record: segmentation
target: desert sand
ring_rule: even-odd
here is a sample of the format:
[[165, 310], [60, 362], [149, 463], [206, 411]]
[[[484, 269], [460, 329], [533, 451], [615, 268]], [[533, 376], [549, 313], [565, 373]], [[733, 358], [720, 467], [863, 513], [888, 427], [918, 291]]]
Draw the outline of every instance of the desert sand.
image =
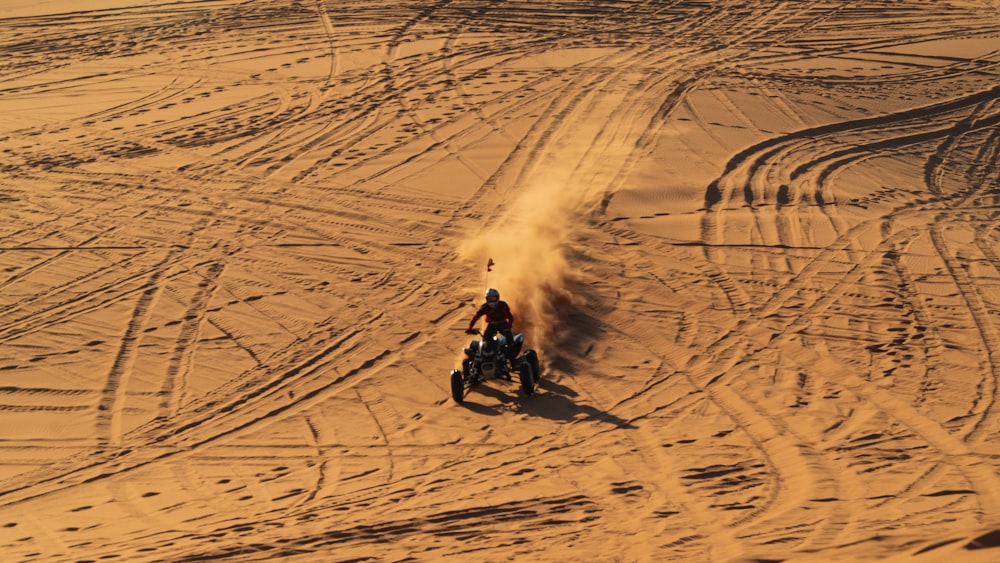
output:
[[[1000, 553], [1000, 3], [993, 1], [595, 1], [3, 0], [0, 17], [0, 560], [7, 561], [859, 561], [998, 561]], [[498, 288], [544, 368], [536, 395], [526, 397], [515, 382], [487, 379], [456, 404], [448, 380], [470, 338], [464, 332], [487, 287]]]

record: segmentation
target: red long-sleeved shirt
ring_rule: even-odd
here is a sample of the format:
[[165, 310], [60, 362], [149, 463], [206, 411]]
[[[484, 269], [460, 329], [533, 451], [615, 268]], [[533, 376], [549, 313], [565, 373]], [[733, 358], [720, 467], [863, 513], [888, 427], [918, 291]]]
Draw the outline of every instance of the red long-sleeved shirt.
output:
[[484, 316], [489, 324], [497, 324], [502, 323], [506, 325], [505, 328], [512, 328], [514, 318], [508, 304], [503, 301], [498, 301], [495, 306], [491, 307], [488, 303], [484, 303], [478, 310], [470, 322], [469, 329], [471, 330], [479, 319]]

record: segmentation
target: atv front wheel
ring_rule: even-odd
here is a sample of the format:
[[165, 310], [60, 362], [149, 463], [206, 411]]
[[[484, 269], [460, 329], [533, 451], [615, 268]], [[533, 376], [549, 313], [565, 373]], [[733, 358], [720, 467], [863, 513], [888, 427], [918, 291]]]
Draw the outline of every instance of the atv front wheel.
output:
[[531, 367], [533, 376], [536, 382], [541, 379], [541, 371], [539, 359], [536, 350], [530, 349], [523, 354], [524, 361], [528, 363]]
[[457, 404], [462, 404], [464, 399], [465, 384], [462, 372], [458, 370], [451, 370], [450, 383], [452, 397]]
[[519, 367], [519, 379], [521, 388], [525, 395], [530, 396], [534, 394], [534, 378], [531, 367], [527, 362], [522, 362]]

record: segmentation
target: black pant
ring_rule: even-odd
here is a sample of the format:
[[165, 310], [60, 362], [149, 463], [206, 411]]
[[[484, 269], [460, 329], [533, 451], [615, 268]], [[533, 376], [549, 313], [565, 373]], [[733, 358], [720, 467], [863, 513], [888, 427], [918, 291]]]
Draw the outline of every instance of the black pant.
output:
[[[498, 324], [488, 323], [483, 335], [486, 345], [491, 347], [494, 346], [493, 338], [498, 332], [505, 337], [506, 341], [507, 350], [511, 349], [513, 345], [513, 335], [510, 329], [506, 328], [505, 324]], [[508, 359], [513, 360], [513, 357]]]

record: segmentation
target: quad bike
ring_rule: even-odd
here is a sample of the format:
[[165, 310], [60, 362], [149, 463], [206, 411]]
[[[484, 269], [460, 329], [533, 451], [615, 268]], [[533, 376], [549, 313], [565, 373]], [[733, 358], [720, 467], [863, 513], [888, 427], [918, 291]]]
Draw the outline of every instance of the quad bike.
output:
[[[490, 343], [484, 339], [474, 339], [464, 351], [465, 356], [462, 362], [462, 370], [451, 370], [451, 390], [453, 399], [460, 405], [463, 401], [467, 388], [475, 387], [488, 378], [511, 380], [511, 373], [518, 372], [521, 390], [529, 396], [534, 394], [536, 384], [540, 377], [540, 366], [536, 350], [529, 349], [519, 356], [524, 340], [523, 334], [516, 334], [509, 344], [504, 336], [496, 334]], [[511, 356], [515, 359], [508, 366], [508, 360]], [[477, 328], [472, 334], [482, 335]]]

